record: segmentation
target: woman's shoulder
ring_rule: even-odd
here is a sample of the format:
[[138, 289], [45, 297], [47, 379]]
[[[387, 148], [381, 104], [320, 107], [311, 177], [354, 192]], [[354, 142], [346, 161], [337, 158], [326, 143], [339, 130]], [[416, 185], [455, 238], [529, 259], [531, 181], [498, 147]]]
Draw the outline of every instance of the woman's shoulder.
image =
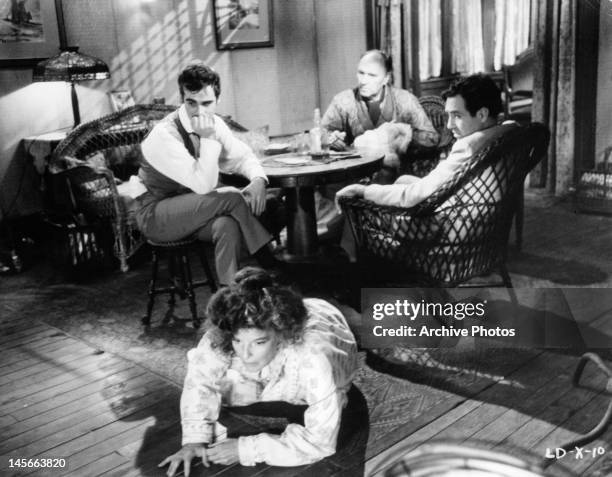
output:
[[354, 336], [343, 313], [336, 307], [325, 300], [314, 298], [303, 299], [308, 315], [304, 328], [301, 341], [304, 346], [317, 351], [323, 349], [328, 354], [335, 351], [346, 352], [354, 348], [356, 341]]
[[306, 308], [310, 313], [311, 309], [313, 312], [322, 311], [332, 312], [341, 314], [340, 310], [329, 302], [323, 299], [317, 298], [304, 298], [303, 301]]

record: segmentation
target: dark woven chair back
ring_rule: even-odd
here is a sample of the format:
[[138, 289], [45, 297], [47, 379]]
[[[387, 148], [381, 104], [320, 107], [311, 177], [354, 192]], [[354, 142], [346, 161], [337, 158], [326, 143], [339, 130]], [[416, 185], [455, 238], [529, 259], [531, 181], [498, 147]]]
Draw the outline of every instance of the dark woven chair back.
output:
[[439, 133], [440, 137], [437, 147], [441, 149], [448, 147], [454, 140], [452, 133], [447, 127], [447, 115], [445, 111], [445, 102], [441, 97], [430, 95], [428, 96], [419, 97], [419, 102], [428, 116], [437, 132]]
[[361, 259], [374, 266], [384, 264], [386, 271], [399, 265], [403, 272], [420, 282], [448, 286], [455, 286], [473, 277], [488, 273], [501, 266], [505, 284], [509, 286], [509, 278], [505, 269], [508, 239], [518, 195], [527, 174], [543, 157], [549, 141], [549, 134], [545, 126], [535, 123], [527, 127], [511, 129], [472, 158], [439, 191], [411, 209], [381, 206], [361, 199], [341, 199], [340, 203], [350, 222]]
[[446, 126], [447, 122], [447, 115], [445, 111], [445, 102], [441, 97], [430, 95], [419, 98], [419, 103], [423, 108], [435, 129], [439, 133], [440, 137], [439, 141], [435, 148], [429, 148], [425, 149], [417, 147], [409, 149], [409, 152], [406, 157], [402, 159], [400, 166], [400, 174], [408, 174], [420, 177], [427, 175], [438, 163], [441, 156], [448, 152], [454, 140], [452, 133]]

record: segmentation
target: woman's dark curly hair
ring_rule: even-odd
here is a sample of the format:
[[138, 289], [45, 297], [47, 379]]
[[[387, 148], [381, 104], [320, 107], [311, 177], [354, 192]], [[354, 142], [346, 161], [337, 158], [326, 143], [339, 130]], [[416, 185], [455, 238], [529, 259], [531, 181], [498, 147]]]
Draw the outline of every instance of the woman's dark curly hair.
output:
[[214, 334], [215, 340], [214, 345], [219, 346], [224, 353], [232, 353], [232, 338], [241, 328], [255, 328], [274, 331], [287, 341], [293, 341], [299, 339], [307, 316], [307, 312], [301, 296], [295, 291], [288, 287], [281, 285], [272, 274], [262, 269], [254, 267], [248, 267], [239, 271], [231, 284], [217, 291], [211, 298], [207, 307], [207, 316], [219, 331]]

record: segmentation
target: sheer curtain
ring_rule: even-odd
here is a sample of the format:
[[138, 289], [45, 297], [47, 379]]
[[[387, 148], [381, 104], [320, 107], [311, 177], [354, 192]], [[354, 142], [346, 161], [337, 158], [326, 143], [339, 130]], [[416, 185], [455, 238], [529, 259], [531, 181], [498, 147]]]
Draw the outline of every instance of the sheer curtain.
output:
[[451, 6], [451, 43], [452, 47], [451, 52], [452, 59], [451, 64], [451, 73], [470, 74], [477, 72], [484, 71], [484, 57], [481, 0], [450, 0]]
[[442, 60], [441, 17], [441, 0], [419, 0], [419, 71], [420, 79], [427, 79], [433, 77], [437, 77], [441, 75]]
[[402, 0], [378, 0], [377, 4], [379, 15], [379, 37], [378, 42], [379, 48], [392, 58], [393, 70], [392, 75], [393, 81], [396, 85], [401, 86], [403, 78], [402, 61], [403, 46], [402, 43]]
[[530, 0], [495, 0], [495, 14], [496, 18], [495, 39], [494, 70], [500, 70], [503, 64], [514, 64], [517, 55], [526, 49], [529, 43], [530, 9]]

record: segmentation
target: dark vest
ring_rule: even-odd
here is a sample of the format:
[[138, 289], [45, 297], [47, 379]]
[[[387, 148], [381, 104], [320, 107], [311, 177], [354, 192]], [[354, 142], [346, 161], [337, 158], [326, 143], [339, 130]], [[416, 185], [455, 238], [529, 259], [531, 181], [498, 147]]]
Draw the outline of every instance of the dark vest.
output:
[[[169, 178], [157, 170], [143, 157], [138, 175], [150, 194], [158, 200], [191, 192], [191, 190]], [[176, 112], [173, 121], [179, 132], [186, 148], [195, 159], [199, 156], [199, 151], [194, 143], [191, 139], [190, 135], [183, 126]]]

